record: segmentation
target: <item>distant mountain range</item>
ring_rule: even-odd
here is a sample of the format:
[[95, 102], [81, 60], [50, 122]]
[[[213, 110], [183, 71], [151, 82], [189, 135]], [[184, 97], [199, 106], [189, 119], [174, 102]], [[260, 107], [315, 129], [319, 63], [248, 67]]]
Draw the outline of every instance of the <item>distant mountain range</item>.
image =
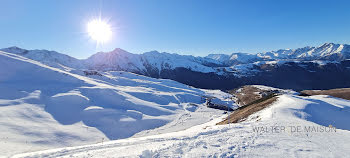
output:
[[223, 54], [210, 54], [205, 57], [196, 57], [189, 55], [180, 55], [154, 51], [141, 54], [133, 54], [119, 48], [109, 52], [99, 52], [86, 59], [80, 60], [54, 51], [42, 50], [28, 50], [16, 47], [12, 47], [1, 49], [2, 51], [17, 54], [40, 62], [47, 65], [69, 71], [76, 69], [86, 69], [100, 71], [126, 71], [157, 78], [165, 78], [175, 80], [190, 85], [201, 88], [224, 89], [230, 89], [247, 84], [261, 84], [283, 88], [290, 88], [295, 90], [310, 89], [320, 89], [344, 87], [350, 86], [350, 54], [350, 45], [343, 44], [326, 43], [317, 47], [307, 47], [295, 49], [284, 49], [273, 51], [254, 54], [241, 53]]
[[298, 60], [305, 61], [316, 60], [320, 60], [341, 61], [350, 58], [350, 45], [342, 44], [326, 43], [318, 47], [307, 47], [295, 49], [283, 49], [275, 51], [266, 52], [254, 54], [238, 53], [234, 53], [230, 55], [224, 54], [211, 54], [207, 56], [207, 57], [221, 62], [228, 65], [232, 65], [244, 63], [249, 63], [258, 61], [275, 60]]

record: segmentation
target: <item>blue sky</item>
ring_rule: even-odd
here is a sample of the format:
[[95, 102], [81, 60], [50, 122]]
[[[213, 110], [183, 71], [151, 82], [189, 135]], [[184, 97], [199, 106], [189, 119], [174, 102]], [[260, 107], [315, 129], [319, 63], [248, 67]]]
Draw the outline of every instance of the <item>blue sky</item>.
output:
[[[200, 0], [94, 0], [61, 0], [57, 1], [39, 0], [1, 0], [0, 29], [0, 47], [17, 46], [28, 49], [44, 49], [53, 50], [79, 58], [85, 58], [99, 51], [109, 51], [115, 48], [121, 48], [133, 53], [141, 53], [154, 50], [163, 51], [174, 53], [204, 56], [210, 53], [223, 53], [242, 52], [253, 53], [284, 48], [296, 48], [309, 45], [316, 46], [326, 42], [350, 44], [350, 1], [324, 0]], [[102, 18], [108, 19], [113, 28], [113, 36], [112, 40], [98, 47], [94, 41], [90, 39], [86, 32], [86, 24], [92, 19], [98, 17], [101, 8]]]

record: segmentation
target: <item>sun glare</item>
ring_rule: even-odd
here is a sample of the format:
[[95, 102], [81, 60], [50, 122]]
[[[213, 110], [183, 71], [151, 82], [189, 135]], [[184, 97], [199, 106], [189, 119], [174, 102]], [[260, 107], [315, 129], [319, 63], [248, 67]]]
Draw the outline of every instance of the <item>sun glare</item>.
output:
[[111, 39], [112, 33], [111, 27], [107, 22], [103, 21], [100, 19], [93, 19], [95, 20], [91, 20], [87, 25], [87, 30], [89, 35], [92, 39], [97, 41], [99, 43], [103, 43], [108, 41]]

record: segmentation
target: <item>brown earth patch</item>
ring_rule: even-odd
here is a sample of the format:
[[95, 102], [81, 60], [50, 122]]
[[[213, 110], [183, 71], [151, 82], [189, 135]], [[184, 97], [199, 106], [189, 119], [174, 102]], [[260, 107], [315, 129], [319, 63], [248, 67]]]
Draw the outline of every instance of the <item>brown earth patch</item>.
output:
[[350, 100], [350, 88], [340, 88], [338, 89], [322, 90], [306, 90], [299, 92], [302, 94], [299, 94], [303, 96], [312, 95], [329, 95], [331, 96], [340, 98]]
[[277, 92], [270, 90], [263, 90], [251, 85], [247, 85], [240, 88], [233, 90], [229, 91], [229, 93], [233, 95], [237, 98], [235, 101], [237, 105], [241, 106], [245, 106], [252, 103], [257, 100], [268, 96]]
[[252, 102], [261, 98], [261, 97], [262, 96], [257, 93], [262, 92], [261, 90], [255, 87], [251, 86], [244, 86], [240, 88], [240, 91], [234, 90], [228, 92], [232, 94], [236, 97], [237, 97], [236, 104], [241, 105], [239, 106], [244, 106]]
[[254, 113], [259, 111], [267, 107], [277, 100], [277, 96], [274, 94], [272, 94], [268, 96], [254, 101], [250, 104], [241, 107], [236, 110], [231, 114], [224, 120], [216, 124], [219, 125], [220, 125], [232, 123], [236, 123], [244, 120], [249, 116]]

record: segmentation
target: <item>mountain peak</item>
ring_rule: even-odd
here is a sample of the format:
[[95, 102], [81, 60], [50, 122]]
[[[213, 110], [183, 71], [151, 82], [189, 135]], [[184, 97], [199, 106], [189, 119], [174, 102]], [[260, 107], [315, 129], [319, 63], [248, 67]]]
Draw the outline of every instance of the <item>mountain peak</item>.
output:
[[0, 49], [2, 51], [8, 52], [16, 54], [24, 54], [28, 52], [28, 50], [20, 48], [16, 46], [13, 46], [11, 47]]
[[117, 53], [122, 52], [128, 52], [125, 50], [120, 48], [116, 48], [112, 51], [110, 52], [119, 52]]
[[21, 48], [16, 46], [12, 46], [7, 48], [8, 49], [18, 49], [25, 50]]
[[319, 47], [327, 47], [337, 45], [335, 43], [327, 42], [323, 44]]
[[130, 53], [130, 55], [133, 53], [127, 52], [127, 51], [120, 48], [114, 48], [116, 49], [111, 50], [113, 51], [103, 52], [104, 51], [98, 52], [90, 56], [89, 58], [100, 56], [106, 56], [106, 55], [110, 57], [113, 56], [125, 55], [129, 55]]

